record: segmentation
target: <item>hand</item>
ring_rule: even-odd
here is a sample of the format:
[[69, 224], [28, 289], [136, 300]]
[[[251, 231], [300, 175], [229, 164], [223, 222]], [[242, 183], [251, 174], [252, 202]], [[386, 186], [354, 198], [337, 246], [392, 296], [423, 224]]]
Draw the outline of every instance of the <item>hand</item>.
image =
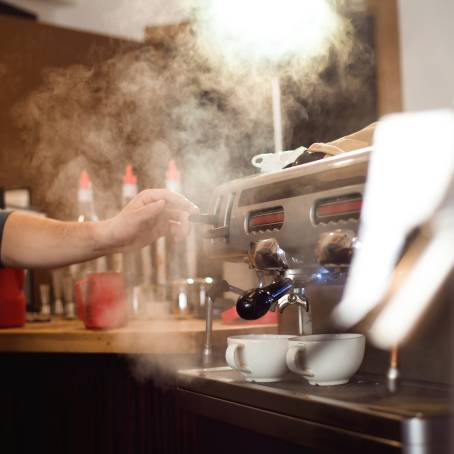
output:
[[104, 253], [121, 252], [142, 248], [162, 236], [169, 234], [177, 241], [184, 239], [190, 231], [189, 215], [199, 213], [198, 207], [180, 194], [164, 189], [148, 189], [140, 193], [129, 202], [119, 214], [112, 218], [95, 224], [99, 241], [99, 250]]

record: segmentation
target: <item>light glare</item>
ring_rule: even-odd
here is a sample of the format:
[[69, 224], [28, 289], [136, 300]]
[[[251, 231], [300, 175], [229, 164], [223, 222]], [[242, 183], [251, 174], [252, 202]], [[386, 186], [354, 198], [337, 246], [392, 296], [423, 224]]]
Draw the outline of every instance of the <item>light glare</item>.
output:
[[275, 61], [293, 55], [308, 57], [318, 52], [326, 39], [336, 28], [336, 16], [326, 0], [207, 0], [206, 6], [202, 13], [203, 28], [206, 34], [205, 39], [229, 57], [238, 57], [248, 59], [267, 59]]

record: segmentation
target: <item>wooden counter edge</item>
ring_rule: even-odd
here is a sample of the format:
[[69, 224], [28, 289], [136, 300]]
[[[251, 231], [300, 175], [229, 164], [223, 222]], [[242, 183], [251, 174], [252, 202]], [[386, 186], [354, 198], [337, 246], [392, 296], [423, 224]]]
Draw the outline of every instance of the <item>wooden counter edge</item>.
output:
[[[204, 340], [204, 330], [157, 332], [129, 331], [115, 330], [110, 331], [64, 330], [54, 331], [48, 329], [44, 332], [29, 330], [13, 329], [15, 330], [0, 330], [0, 352], [57, 353], [88, 353], [121, 354], [171, 354], [196, 353], [201, 350]], [[213, 346], [222, 348], [226, 343], [228, 336], [253, 333], [277, 333], [277, 324], [233, 326], [224, 325], [221, 329], [213, 329]]]

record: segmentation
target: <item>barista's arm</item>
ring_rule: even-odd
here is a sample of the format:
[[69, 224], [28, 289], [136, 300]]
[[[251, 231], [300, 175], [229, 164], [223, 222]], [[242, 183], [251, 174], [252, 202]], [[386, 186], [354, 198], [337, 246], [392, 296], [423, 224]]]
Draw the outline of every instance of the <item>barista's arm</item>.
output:
[[7, 266], [33, 268], [57, 267], [89, 260], [107, 254], [137, 249], [142, 247], [170, 232], [176, 240], [184, 238], [189, 232], [188, 214], [198, 212], [198, 208], [188, 200], [179, 194], [163, 189], [150, 189], [140, 193], [116, 216], [108, 220], [97, 222], [65, 222], [37, 217], [19, 212], [11, 213], [5, 223], [1, 241], [0, 262]]

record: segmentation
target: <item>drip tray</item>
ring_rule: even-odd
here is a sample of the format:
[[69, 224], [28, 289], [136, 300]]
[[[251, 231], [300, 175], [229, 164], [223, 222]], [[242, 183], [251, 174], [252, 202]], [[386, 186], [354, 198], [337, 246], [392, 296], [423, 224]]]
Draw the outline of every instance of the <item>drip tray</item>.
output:
[[[329, 431], [349, 433], [354, 437], [364, 440], [377, 441], [378, 446], [386, 446], [391, 449], [400, 449], [404, 446], [438, 446], [433, 452], [442, 452], [449, 444], [449, 434], [452, 422], [451, 413], [451, 387], [418, 382], [403, 381], [397, 392], [389, 392], [383, 379], [372, 376], [354, 376], [349, 384], [334, 386], [311, 386], [304, 380], [292, 375], [286, 381], [262, 384], [246, 382], [239, 372], [227, 367], [196, 369], [179, 371], [179, 389], [182, 396], [190, 400], [192, 409], [197, 408], [206, 416], [223, 419], [224, 415], [233, 415], [236, 407], [238, 415], [244, 410], [250, 419], [254, 414], [263, 416], [290, 418], [293, 423], [299, 422], [312, 425], [312, 432], [323, 427]], [[228, 419], [241, 425], [242, 417]], [[247, 420], [243, 425], [248, 428]]]

